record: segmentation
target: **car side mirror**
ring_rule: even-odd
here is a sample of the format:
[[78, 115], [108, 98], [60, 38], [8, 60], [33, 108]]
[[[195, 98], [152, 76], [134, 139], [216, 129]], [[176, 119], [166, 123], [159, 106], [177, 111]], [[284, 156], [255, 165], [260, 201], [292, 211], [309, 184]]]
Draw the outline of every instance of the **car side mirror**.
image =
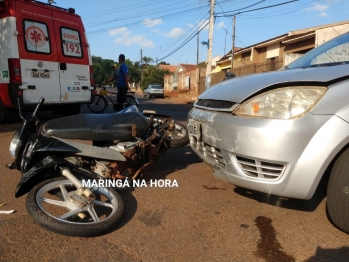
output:
[[235, 74], [230, 72], [227, 72], [225, 76], [224, 80], [227, 80], [235, 77]]

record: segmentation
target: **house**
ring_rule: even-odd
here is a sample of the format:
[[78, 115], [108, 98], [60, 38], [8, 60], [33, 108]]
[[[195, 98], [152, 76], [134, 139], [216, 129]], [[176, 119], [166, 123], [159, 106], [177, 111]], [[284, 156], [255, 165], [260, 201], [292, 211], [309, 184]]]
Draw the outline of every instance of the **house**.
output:
[[233, 71], [237, 76], [254, 73], [258, 73], [277, 70], [290, 63], [315, 47], [339, 35], [349, 31], [349, 20], [345, 21], [308, 28], [292, 31], [252, 45], [244, 48], [234, 48], [233, 70], [231, 70], [231, 65], [232, 53], [231, 51], [224, 56], [217, 62], [217, 66], [213, 72], [228, 71]]
[[[198, 73], [199, 75], [199, 70], [197, 70], [198, 66], [194, 64], [179, 64], [178, 66], [177, 64], [175, 71], [173, 71], [171, 75], [165, 75], [164, 84], [165, 92], [170, 92], [176, 90], [198, 90], [197, 88], [198, 84], [197, 82], [199, 78]], [[205, 73], [204, 71], [200, 70], [202, 75], [206, 74]]]
[[173, 74], [177, 69], [177, 65], [167, 65], [159, 64], [158, 67], [163, 70], [168, 70], [170, 74], [166, 74], [164, 77], [164, 90], [165, 92], [169, 92], [170, 91], [172, 87], [171, 83], [172, 83]]

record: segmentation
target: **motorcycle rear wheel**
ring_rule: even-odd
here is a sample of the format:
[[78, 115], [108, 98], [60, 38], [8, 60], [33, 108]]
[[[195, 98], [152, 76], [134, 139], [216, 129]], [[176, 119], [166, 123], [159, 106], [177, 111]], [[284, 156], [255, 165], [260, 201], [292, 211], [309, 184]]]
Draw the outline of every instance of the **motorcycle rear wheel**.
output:
[[34, 186], [28, 194], [26, 203], [27, 211], [34, 221], [44, 228], [59, 234], [71, 236], [89, 237], [101, 235], [112, 231], [117, 225], [123, 213], [123, 201], [120, 195], [114, 189], [110, 188], [92, 187], [91, 191], [95, 194], [96, 198], [92, 203], [82, 207], [68, 199], [68, 193], [77, 189], [71, 182], [64, 177], [46, 180]]
[[175, 123], [175, 128], [171, 133], [171, 135], [169, 139], [165, 139], [164, 141], [165, 145], [169, 148], [175, 148], [182, 147], [188, 144], [189, 142], [189, 138], [187, 130], [185, 126], [181, 125], [182, 124]]

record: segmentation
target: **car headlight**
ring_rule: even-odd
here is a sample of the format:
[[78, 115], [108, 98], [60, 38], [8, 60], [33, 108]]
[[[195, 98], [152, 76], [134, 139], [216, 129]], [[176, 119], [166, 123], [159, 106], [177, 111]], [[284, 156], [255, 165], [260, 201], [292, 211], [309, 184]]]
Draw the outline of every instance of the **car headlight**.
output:
[[13, 158], [17, 157], [16, 156], [16, 151], [20, 141], [19, 139], [18, 132], [16, 132], [11, 141], [9, 148], [10, 153]]
[[238, 116], [242, 116], [264, 118], [289, 119], [300, 117], [312, 109], [320, 100], [327, 91], [327, 87], [317, 86], [297, 86], [293, 87], [287, 87], [271, 90], [256, 96], [237, 107], [232, 113]]

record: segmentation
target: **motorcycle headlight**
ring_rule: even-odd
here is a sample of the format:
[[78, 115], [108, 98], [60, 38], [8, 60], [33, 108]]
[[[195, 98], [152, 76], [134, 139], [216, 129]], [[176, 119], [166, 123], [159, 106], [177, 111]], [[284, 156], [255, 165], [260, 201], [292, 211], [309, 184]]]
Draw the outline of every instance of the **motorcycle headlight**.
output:
[[16, 156], [16, 151], [20, 141], [18, 136], [18, 132], [16, 132], [11, 141], [9, 148], [10, 153], [13, 158], [17, 157]]
[[313, 108], [320, 100], [327, 91], [327, 87], [315, 86], [296, 86], [294, 87], [287, 87], [271, 90], [256, 96], [237, 107], [232, 113], [239, 116], [265, 118], [288, 119], [297, 118], [302, 116]]

